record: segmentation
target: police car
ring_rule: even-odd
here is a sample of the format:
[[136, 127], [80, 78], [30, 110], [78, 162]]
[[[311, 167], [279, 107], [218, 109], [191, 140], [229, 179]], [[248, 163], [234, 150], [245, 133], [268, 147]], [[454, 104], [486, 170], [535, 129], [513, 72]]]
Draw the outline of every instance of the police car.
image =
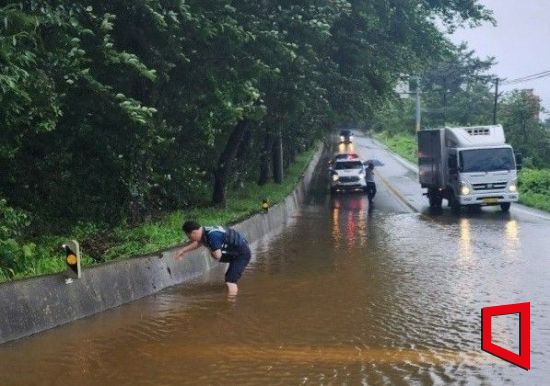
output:
[[346, 158], [336, 160], [332, 165], [330, 169], [330, 189], [332, 194], [338, 191], [353, 190], [359, 190], [366, 191], [367, 185], [365, 178], [365, 165], [360, 159], [356, 158], [350, 159]]
[[332, 166], [336, 161], [343, 160], [354, 160], [359, 159], [359, 158], [358, 154], [354, 153], [335, 153], [332, 158], [328, 161], [329, 167], [330, 168], [332, 168]]

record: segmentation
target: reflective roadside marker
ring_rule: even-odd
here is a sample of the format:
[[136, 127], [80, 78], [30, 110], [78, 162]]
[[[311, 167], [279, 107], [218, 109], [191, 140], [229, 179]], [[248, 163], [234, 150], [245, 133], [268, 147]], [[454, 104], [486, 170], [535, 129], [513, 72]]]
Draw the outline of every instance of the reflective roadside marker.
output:
[[265, 199], [262, 201], [261, 208], [263, 213], [267, 213], [269, 209], [269, 203], [267, 199]]
[[71, 253], [70, 252], [67, 256], [66, 260], [68, 265], [72, 268], [77, 265], [77, 258], [75, 254]]
[[72, 282], [74, 278], [81, 278], [81, 269], [80, 256], [79, 245], [76, 240], [70, 240], [63, 244], [62, 247], [65, 253], [65, 261], [67, 265], [70, 269], [69, 271], [69, 276], [66, 280], [67, 285]]

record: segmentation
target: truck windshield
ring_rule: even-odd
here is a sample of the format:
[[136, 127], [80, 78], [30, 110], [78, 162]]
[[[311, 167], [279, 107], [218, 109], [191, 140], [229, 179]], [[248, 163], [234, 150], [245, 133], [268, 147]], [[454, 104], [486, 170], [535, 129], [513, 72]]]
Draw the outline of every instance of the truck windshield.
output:
[[509, 170], [515, 169], [515, 165], [512, 150], [509, 148], [495, 148], [493, 149], [484, 149], [464, 150], [460, 152], [460, 156], [461, 172], [483, 172]]

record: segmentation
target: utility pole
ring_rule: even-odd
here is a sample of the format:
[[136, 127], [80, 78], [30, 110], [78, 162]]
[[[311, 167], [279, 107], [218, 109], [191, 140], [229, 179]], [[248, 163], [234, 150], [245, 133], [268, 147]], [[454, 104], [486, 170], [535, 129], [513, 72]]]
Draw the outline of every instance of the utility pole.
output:
[[421, 114], [420, 107], [420, 76], [416, 76], [416, 127], [416, 132], [420, 131]]
[[447, 109], [447, 77], [445, 74], [443, 85], [443, 126], [446, 127]]
[[496, 125], [497, 119], [497, 113], [498, 99], [498, 95], [499, 80], [498, 76], [495, 80], [495, 92], [494, 101], [493, 120], [493, 125]]

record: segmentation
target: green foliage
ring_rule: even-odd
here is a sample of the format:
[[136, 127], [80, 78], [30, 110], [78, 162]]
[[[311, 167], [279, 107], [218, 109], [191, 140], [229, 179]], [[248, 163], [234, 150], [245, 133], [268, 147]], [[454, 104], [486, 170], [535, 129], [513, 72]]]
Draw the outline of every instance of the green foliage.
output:
[[[0, 269], [0, 282], [8, 279], [26, 277], [66, 270], [60, 246], [67, 239], [76, 239], [80, 241], [83, 256], [82, 265], [87, 266], [95, 263], [97, 258], [107, 261], [151, 253], [174, 246], [182, 242], [181, 226], [184, 220], [191, 218], [202, 224], [230, 224], [238, 222], [260, 211], [260, 203], [266, 197], [272, 206], [283, 200], [295, 187], [313, 156], [313, 149], [301, 154], [288, 170], [285, 184], [269, 184], [262, 187], [250, 183], [230, 193], [227, 207], [223, 211], [216, 207], [199, 207], [171, 213], [136, 227], [119, 226], [109, 231], [92, 224], [79, 224], [73, 228], [68, 238], [57, 236], [44, 236], [35, 240], [38, 247], [31, 243], [20, 246], [14, 241], [3, 243], [3, 235], [1, 241], [0, 256], [16, 256], [17, 264], [8, 269]], [[12, 229], [19, 229], [25, 225], [23, 216], [4, 205], [6, 201], [0, 201], [0, 213], [6, 213], [5, 219], [11, 218]], [[15, 235], [14, 230], [9, 235]]]
[[29, 266], [33, 266], [33, 259], [36, 246], [34, 243], [22, 243], [18, 241], [21, 237], [25, 228], [29, 225], [28, 217], [27, 215], [8, 206], [5, 199], [0, 198], [0, 271], [4, 277], [13, 277], [18, 272], [27, 270]]
[[543, 167], [550, 167], [550, 129], [544, 126], [539, 120], [539, 116], [542, 110], [539, 97], [527, 90], [515, 90], [507, 95], [501, 103], [500, 108], [499, 120], [505, 128], [506, 132], [507, 140], [513, 145], [515, 150], [523, 154], [527, 161], [526, 166]]
[[385, 132], [379, 132], [374, 135], [376, 139], [383, 143], [392, 151], [413, 163], [417, 164], [417, 145], [415, 136], [410, 134], [396, 133], [396, 134]]
[[422, 127], [442, 127], [448, 124], [471, 125], [492, 124], [493, 96], [490, 90], [494, 76], [487, 73], [494, 64], [494, 57], [483, 60], [476, 57], [474, 51], [468, 50], [467, 45], [463, 44], [455, 47], [451, 47], [444, 57], [430, 63], [424, 71], [421, 77], [423, 116], [422, 121]]
[[415, 119], [414, 102], [408, 99], [400, 100], [394, 100], [390, 99], [384, 103], [374, 115], [369, 127], [372, 131], [377, 132], [383, 131], [391, 136], [401, 134], [412, 134], [415, 130]]
[[523, 169], [520, 173], [519, 177], [520, 199], [522, 203], [543, 210], [550, 211], [550, 169]]
[[266, 197], [271, 205], [281, 202], [296, 186], [305, 168], [311, 160], [313, 155], [313, 149], [301, 154], [287, 171], [287, 178], [284, 184], [271, 183], [260, 187], [251, 182], [244, 185], [230, 192], [227, 205], [223, 210], [216, 207], [191, 208], [169, 214], [156, 221], [133, 228], [121, 227], [115, 229], [113, 239], [109, 242], [113, 245], [106, 249], [104, 255], [106, 260], [122, 258], [154, 252], [179, 244], [182, 240], [181, 225], [185, 219], [194, 219], [202, 224], [234, 224], [260, 211], [260, 202]]

